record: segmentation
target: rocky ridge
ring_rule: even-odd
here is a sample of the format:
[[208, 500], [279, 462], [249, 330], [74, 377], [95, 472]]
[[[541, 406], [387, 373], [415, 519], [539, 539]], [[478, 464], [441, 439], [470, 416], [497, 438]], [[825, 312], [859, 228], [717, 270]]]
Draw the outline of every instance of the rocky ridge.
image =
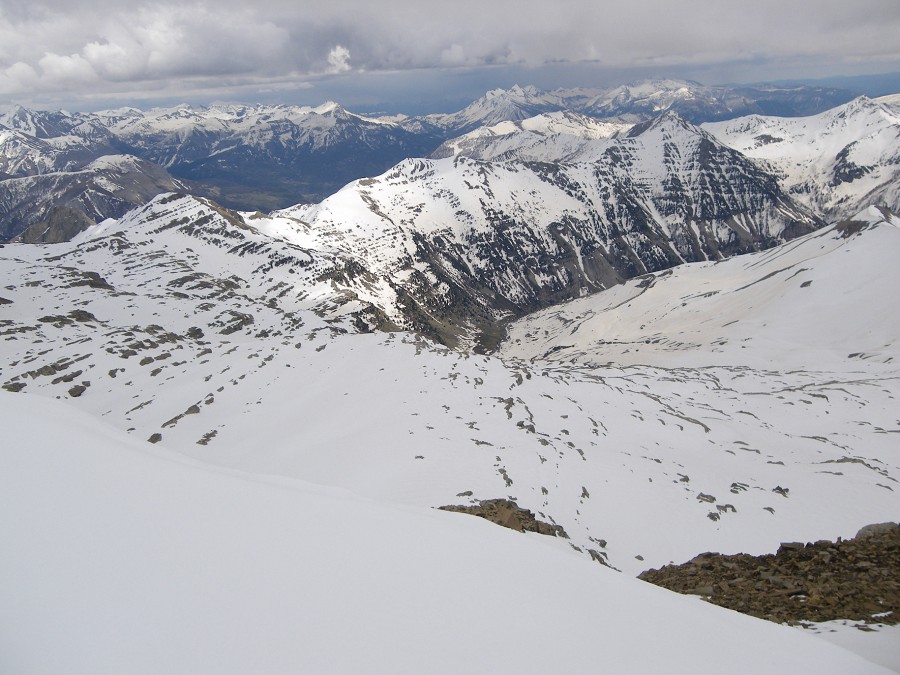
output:
[[847, 540], [783, 543], [775, 554], [756, 556], [746, 554], [726, 555], [710, 552], [700, 554], [687, 563], [648, 570], [639, 575], [640, 579], [677, 592], [702, 596], [711, 603], [760, 618], [780, 623], [818, 622], [846, 619], [894, 625], [900, 622], [900, 523], [883, 523], [862, 528], [854, 538]]

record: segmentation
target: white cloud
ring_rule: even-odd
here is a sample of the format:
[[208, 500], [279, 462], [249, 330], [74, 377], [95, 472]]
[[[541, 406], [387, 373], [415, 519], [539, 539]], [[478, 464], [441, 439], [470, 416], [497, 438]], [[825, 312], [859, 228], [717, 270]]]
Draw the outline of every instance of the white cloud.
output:
[[89, 62], [79, 54], [63, 55], [52, 53], [46, 53], [38, 62], [42, 74], [42, 78], [51, 82], [59, 82], [68, 87], [74, 84], [84, 84], [96, 80], [98, 76]]
[[350, 51], [345, 47], [341, 45], [335, 45], [328, 54], [327, 61], [329, 65], [328, 72], [334, 74], [346, 72], [352, 69], [349, 64], [350, 56]]
[[36, 70], [30, 65], [23, 62], [17, 62], [5, 69], [0, 76], [0, 94], [15, 95], [26, 93], [33, 88], [40, 78]]

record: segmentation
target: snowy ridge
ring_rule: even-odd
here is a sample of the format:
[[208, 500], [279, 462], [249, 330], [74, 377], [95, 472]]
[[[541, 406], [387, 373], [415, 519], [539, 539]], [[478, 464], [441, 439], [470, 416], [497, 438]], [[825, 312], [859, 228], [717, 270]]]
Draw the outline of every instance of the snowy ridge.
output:
[[[159, 196], [119, 220], [108, 220], [83, 232], [72, 241], [90, 251], [100, 251], [97, 270], [104, 276], [115, 269], [106, 265], [108, 252], [123, 259], [114, 264], [136, 265], [142, 268], [160, 267], [171, 271], [152, 281], [162, 295], [180, 288], [214, 289], [228, 297], [236, 293], [233, 309], [218, 313], [219, 317], [237, 316], [240, 302], [249, 298], [265, 304], [268, 313], [276, 316], [279, 331], [292, 325], [292, 312], [301, 308], [335, 317], [347, 311], [367, 309], [365, 305], [353, 304], [345, 292], [335, 292], [331, 279], [342, 271], [348, 262], [332, 253], [311, 250], [266, 236], [253, 227], [254, 221], [201, 198], [177, 194]], [[240, 326], [249, 336], [268, 329], [250, 321]], [[202, 273], [191, 274], [192, 267], [202, 261]]]
[[432, 159], [464, 155], [471, 158], [487, 160], [508, 160], [569, 162], [580, 161], [583, 148], [591, 141], [609, 139], [628, 130], [632, 125], [601, 121], [569, 111], [540, 115], [516, 122], [502, 122], [493, 126], [481, 127], [467, 134], [447, 141], [431, 154]]
[[226, 150], [231, 150], [237, 145], [244, 145], [261, 150], [274, 143], [289, 146], [308, 145], [312, 151], [319, 150], [335, 141], [336, 128], [341, 120], [352, 121], [383, 127], [396, 125], [350, 113], [333, 101], [316, 107], [294, 106], [250, 106], [222, 105], [196, 109], [186, 106], [175, 108], [156, 108], [143, 113], [139, 111], [103, 111], [94, 114], [116, 137], [133, 145], [158, 154], [152, 159], [165, 166], [216, 154]]
[[885, 104], [862, 97], [844, 105], [812, 117], [788, 118], [753, 116], [730, 121], [704, 125], [705, 129], [725, 143], [773, 168], [790, 194], [815, 211], [832, 220], [850, 217], [867, 206], [880, 204], [894, 210], [900, 209], [900, 115]]

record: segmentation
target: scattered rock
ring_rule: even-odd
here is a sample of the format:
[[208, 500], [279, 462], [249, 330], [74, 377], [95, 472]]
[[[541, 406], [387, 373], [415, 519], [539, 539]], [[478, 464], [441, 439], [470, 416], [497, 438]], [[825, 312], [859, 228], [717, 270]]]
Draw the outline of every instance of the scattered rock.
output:
[[712, 603], [750, 615], [780, 623], [820, 622], [840, 619], [892, 624], [900, 623], [900, 523], [882, 523], [862, 528], [855, 539], [835, 542], [823, 540], [812, 543], [790, 542], [781, 544], [776, 554], [753, 556], [748, 554], [728, 555], [705, 553], [682, 565], [670, 565], [644, 572], [638, 578], [680, 593], [702, 595]]
[[513, 501], [501, 498], [499, 499], [482, 500], [476, 505], [467, 506], [461, 505], [452, 505], [437, 507], [441, 510], [471, 514], [485, 519], [496, 524], [521, 532], [535, 532], [541, 534], [569, 538], [565, 531], [561, 526], [544, 522], [537, 519], [534, 513], [529, 510], [521, 508]]

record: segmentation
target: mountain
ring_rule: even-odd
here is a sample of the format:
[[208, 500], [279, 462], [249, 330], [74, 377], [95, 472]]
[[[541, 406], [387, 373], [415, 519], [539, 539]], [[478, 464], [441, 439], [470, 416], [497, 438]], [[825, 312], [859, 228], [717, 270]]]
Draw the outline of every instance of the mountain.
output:
[[597, 142], [591, 163], [559, 164], [549, 157], [547, 162], [488, 162], [461, 157], [432, 160], [407, 160], [382, 176], [357, 181], [317, 205], [299, 206], [271, 215], [296, 221], [278, 231], [291, 242], [357, 257], [369, 271], [389, 280], [396, 301], [376, 301], [396, 325], [418, 330], [449, 344], [474, 340], [490, 345], [505, 319], [612, 286], [624, 279], [691, 260], [716, 259], [769, 246], [819, 227], [823, 223], [791, 201], [773, 179], [749, 160], [673, 114], [666, 114], [652, 123], [631, 130], [629, 137]]
[[[144, 112], [131, 108], [92, 113], [48, 113], [17, 108], [0, 119], [0, 171], [15, 179], [40, 176], [31, 180], [5, 181], [0, 236], [10, 237], [51, 217], [51, 208], [66, 209], [80, 222], [122, 216], [127, 209], [156, 195], [176, 189], [212, 197], [223, 204], [268, 210], [307, 200], [318, 200], [357, 177], [380, 172], [407, 156], [426, 153], [441, 142], [425, 133], [415, 135], [393, 124], [355, 115], [332, 103], [314, 109], [283, 106], [220, 106], [196, 110], [186, 106]], [[123, 152], [140, 158], [140, 164], [129, 166], [131, 197], [121, 200], [104, 194], [93, 161]]]
[[88, 115], [74, 114], [63, 111], [52, 111], [32, 110], [19, 106], [15, 106], [5, 113], [0, 114], [0, 126], [8, 130], [15, 130], [32, 137], [45, 140], [73, 138], [79, 138], [85, 140], [109, 140], [109, 134], [106, 128], [98, 123]]
[[518, 121], [550, 112], [572, 111], [593, 117], [627, 123], [645, 121], [667, 111], [672, 111], [694, 123], [728, 119], [752, 113], [791, 116], [815, 114], [849, 101], [853, 96], [849, 91], [825, 87], [760, 85], [756, 87], [712, 87], [686, 80], [650, 79], [604, 88], [561, 88], [550, 91], [541, 90], [533, 86], [491, 90], [458, 113], [425, 116], [429, 124], [446, 130], [449, 135], [462, 135], [483, 126], [491, 126], [504, 121]]
[[[762, 101], [773, 99], [795, 102], [777, 111], [820, 111], [845, 95], [840, 91], [805, 87], [741, 89], [707, 87], [688, 81], [652, 80], [615, 88], [542, 91], [532, 86], [493, 90], [458, 113], [412, 117], [398, 116], [379, 118], [349, 112], [333, 102], [318, 107], [219, 105], [196, 109], [186, 105], [142, 111], [131, 107], [91, 113], [28, 110], [19, 106], [0, 116], [0, 178], [79, 171], [101, 156], [129, 154], [162, 167], [190, 191], [235, 209], [269, 211], [302, 202], [317, 202], [353, 180], [382, 173], [404, 158], [426, 156], [447, 140], [482, 127], [510, 121], [517, 122], [545, 113], [580, 113], [596, 117], [618, 117], [630, 123], [645, 121], [667, 110], [679, 111], [686, 119], [697, 121], [734, 116], [746, 112], [772, 112]], [[1, 223], [8, 237], [17, 234], [35, 220]], [[103, 217], [121, 215], [121, 209], [99, 214]], [[73, 217], [94, 219], [94, 215], [84, 212]], [[26, 211], [33, 210], [26, 204], [16, 208]], [[36, 217], [46, 220], [50, 211]]]
[[[73, 119], [47, 113], [40, 113], [19, 108], [17, 114], [10, 113], [0, 118], [0, 171], [11, 176], [21, 177], [57, 171], [77, 170], [100, 156], [118, 153], [120, 146], [108, 131], [91, 124], [78, 123]], [[41, 118], [45, 115], [59, 124], [55, 125]], [[47, 135], [56, 131], [60, 134], [55, 136]], [[62, 119], [66, 119], [68, 124], [62, 125]]]
[[874, 100], [878, 103], [887, 107], [896, 113], [900, 113], [900, 94], [893, 94], [879, 97]]
[[504, 121], [491, 126], [485, 126], [445, 142], [428, 156], [433, 159], [463, 155], [470, 158], [485, 160], [512, 160], [554, 162], [567, 162], [584, 161], [584, 149], [596, 145], [591, 141], [606, 140], [625, 133], [632, 125], [598, 120], [572, 111], [564, 111], [542, 114], [519, 121]]
[[565, 101], [566, 106], [592, 116], [605, 118], [622, 117], [637, 121], [655, 116], [664, 111], [672, 111], [694, 123], [728, 119], [753, 113], [772, 115], [795, 116], [814, 114], [846, 102], [852, 98], [852, 94], [845, 90], [824, 87], [759, 85], [755, 86], [705, 86], [695, 82], [683, 80], [651, 79], [605, 89], [557, 90], [553, 92]]
[[867, 206], [880, 205], [900, 211], [900, 115], [887, 104], [861, 97], [844, 105], [811, 117], [787, 118], [752, 116], [703, 126], [724, 143], [759, 161], [778, 174], [782, 183], [791, 195], [814, 211], [833, 221], [848, 218]]
[[182, 185], [176, 181], [162, 168], [131, 156], [115, 155], [101, 157], [77, 170], [42, 173], [20, 177], [10, 177], [0, 183], [0, 239], [17, 236], [27, 243], [56, 242], [70, 239], [73, 235], [100, 220], [119, 217], [161, 193], [182, 189]]
[[496, 89], [489, 91], [462, 110], [455, 113], [445, 114], [437, 114], [425, 116], [425, 121], [454, 135], [462, 134], [483, 126], [489, 126], [506, 121], [520, 121], [543, 113], [563, 110], [565, 106], [561, 98], [555, 94], [543, 91], [531, 85], [524, 87], [515, 84], [510, 90]]
[[185, 106], [172, 109], [155, 109], [144, 113], [132, 109], [96, 113], [95, 117], [135, 154], [165, 167], [177, 178], [192, 182], [194, 191], [214, 198], [226, 205], [267, 210], [306, 201], [318, 201], [353, 179], [382, 171], [405, 157], [422, 155], [440, 143], [427, 133], [412, 134], [396, 124], [350, 113], [334, 102], [314, 108], [290, 106], [218, 106], [196, 109]]

